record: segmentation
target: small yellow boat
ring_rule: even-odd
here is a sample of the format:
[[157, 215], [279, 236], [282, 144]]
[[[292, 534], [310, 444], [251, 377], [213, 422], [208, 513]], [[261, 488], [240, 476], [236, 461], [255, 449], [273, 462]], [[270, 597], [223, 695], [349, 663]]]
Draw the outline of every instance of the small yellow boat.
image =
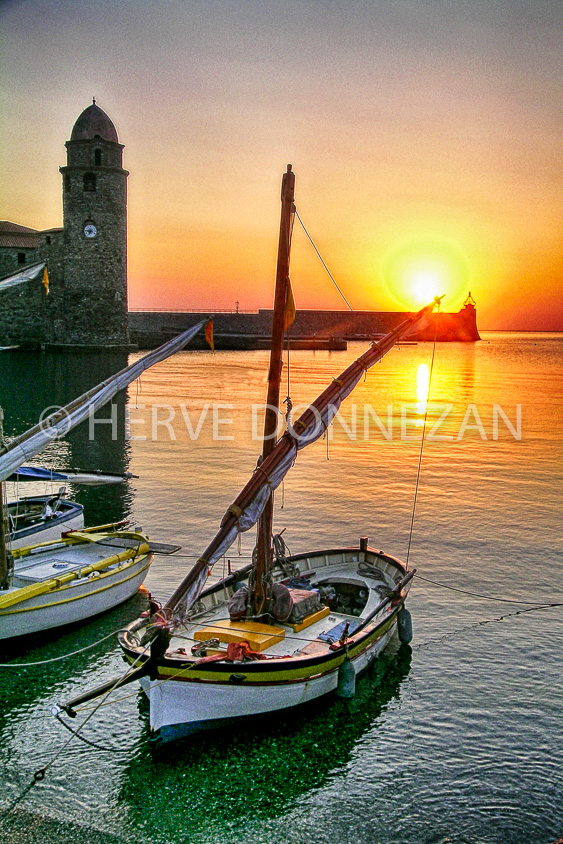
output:
[[104, 525], [79, 531], [67, 532], [61, 539], [13, 550], [14, 565], [8, 575], [8, 586], [0, 591], [0, 641], [6, 640], [79, 622], [106, 611], [132, 597], [143, 582], [153, 558], [146, 535], [133, 530], [120, 530], [114, 525]]

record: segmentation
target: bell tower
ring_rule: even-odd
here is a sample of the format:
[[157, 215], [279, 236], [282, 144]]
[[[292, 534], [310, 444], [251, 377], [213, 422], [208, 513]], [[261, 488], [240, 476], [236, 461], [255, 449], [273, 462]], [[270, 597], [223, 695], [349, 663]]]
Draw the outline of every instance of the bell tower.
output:
[[67, 343], [110, 346], [128, 344], [127, 307], [127, 172], [122, 166], [123, 146], [119, 141], [116, 129], [112, 121], [93, 99], [93, 103], [80, 114], [73, 127], [70, 140], [66, 142], [67, 164], [61, 168], [63, 200], [63, 245], [61, 291], [65, 339]]

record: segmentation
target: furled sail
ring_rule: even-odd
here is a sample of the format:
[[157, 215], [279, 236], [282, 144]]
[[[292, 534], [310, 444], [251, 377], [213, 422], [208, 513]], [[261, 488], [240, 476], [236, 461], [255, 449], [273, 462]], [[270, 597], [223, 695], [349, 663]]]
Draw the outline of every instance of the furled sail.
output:
[[0, 448], [0, 481], [6, 480], [17, 468], [35, 456], [53, 439], [64, 435], [81, 422], [97, 409], [101, 407], [153, 365], [164, 360], [185, 346], [205, 324], [209, 320], [203, 320], [90, 390], [61, 409], [47, 417], [37, 425]]
[[225, 554], [240, 533], [248, 530], [257, 522], [271, 493], [279, 486], [296, 459], [298, 451], [319, 439], [333, 420], [343, 400], [348, 397], [368, 369], [384, 356], [402, 337], [409, 335], [414, 326], [429, 319], [435, 306], [441, 301], [438, 297], [430, 304], [403, 322], [395, 329], [376, 342], [340, 374], [288, 429], [277, 442], [272, 452], [255, 470], [252, 476], [224, 516], [219, 530], [205, 551], [164, 606], [164, 613], [180, 621], [197, 598], [208, 576], [210, 567]]
[[44, 261], [29, 266], [18, 272], [0, 280], [0, 292], [6, 289], [37, 279], [44, 271], [47, 263]]
[[88, 472], [77, 469], [54, 469], [32, 466], [21, 466], [5, 480], [12, 482], [29, 481], [43, 481], [53, 483], [64, 482], [92, 486], [120, 483], [136, 476], [129, 472], [122, 474], [114, 474], [99, 470]]

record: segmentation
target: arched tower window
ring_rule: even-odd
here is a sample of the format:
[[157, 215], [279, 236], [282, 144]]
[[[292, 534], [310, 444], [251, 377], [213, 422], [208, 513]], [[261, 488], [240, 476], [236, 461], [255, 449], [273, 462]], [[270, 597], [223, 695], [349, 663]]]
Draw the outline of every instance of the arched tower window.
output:
[[70, 174], [66, 173], [64, 179], [64, 189], [66, 193], [70, 192]]
[[102, 163], [102, 153], [101, 149], [95, 149], [94, 156], [94, 162], [95, 166], [100, 166]]
[[83, 177], [83, 191], [96, 192], [96, 178], [95, 174], [91, 173], [85, 173]]

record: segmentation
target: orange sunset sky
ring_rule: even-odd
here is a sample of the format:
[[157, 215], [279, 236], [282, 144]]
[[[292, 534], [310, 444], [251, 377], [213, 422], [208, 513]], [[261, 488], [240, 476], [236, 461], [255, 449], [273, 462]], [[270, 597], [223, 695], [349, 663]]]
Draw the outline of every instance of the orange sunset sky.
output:
[[[95, 99], [116, 124], [128, 171], [129, 293], [131, 308], [251, 308], [271, 306], [277, 244], [281, 176], [290, 161], [296, 173], [296, 207], [334, 277], [355, 309], [402, 310], [418, 307], [438, 292], [445, 293], [444, 310], [457, 310], [470, 289], [477, 302], [479, 328], [562, 330], [563, 221], [561, 102], [562, 4], [545, 0], [363, 0], [35, 0], [4, 0], [0, 6], [1, 48], [1, 218], [39, 229], [62, 225], [60, 166], [65, 163], [65, 145], [78, 114]], [[297, 222], [292, 253], [292, 279], [297, 307], [345, 308]]]

